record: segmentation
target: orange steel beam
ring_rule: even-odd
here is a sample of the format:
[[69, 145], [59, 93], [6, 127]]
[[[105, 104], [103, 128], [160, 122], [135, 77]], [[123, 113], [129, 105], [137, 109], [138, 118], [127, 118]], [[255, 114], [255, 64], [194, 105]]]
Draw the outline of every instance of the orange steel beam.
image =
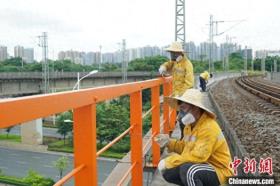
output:
[[52, 186], [61, 186], [66, 182], [72, 177], [85, 167], [85, 165], [82, 165], [78, 166], [78, 167], [74, 169], [66, 175], [60, 180]]
[[[156, 86], [151, 88], [151, 106], [156, 108], [152, 110], [152, 134], [156, 134], [155, 135], [159, 134], [160, 130], [160, 87], [158, 86]], [[158, 163], [160, 159], [160, 148], [158, 144], [153, 140], [152, 143], [152, 152], [153, 158], [152, 160], [153, 166], [157, 166]]]
[[[168, 106], [167, 102], [164, 101], [163, 106], [163, 120], [165, 121], [164, 124], [163, 132], [167, 134], [169, 134], [169, 104]], [[170, 88], [168, 83], [164, 83], [163, 86], [163, 93], [164, 97], [168, 97], [170, 94], [170, 89], [168, 88]]]
[[[70, 91], [58, 93], [44, 95], [30, 96], [26, 97], [1, 100], [0, 103], [0, 127], [5, 128], [17, 124], [28, 121], [47, 116], [57, 113], [63, 112], [71, 109], [81, 107], [92, 104], [115, 98], [124, 95], [128, 95], [137, 91], [140, 91], [144, 89], [153, 87], [163, 83], [171, 81], [171, 77], [169, 78], [161, 78], [150, 80], [138, 82], [129, 83], [120, 85], [114, 85], [82, 90], [76, 91]], [[16, 112], [16, 117], [14, 117]]]
[[132, 171], [135, 166], [136, 166], [136, 162], [132, 164], [128, 170], [124, 175], [117, 185], [117, 186], [121, 186], [122, 184], [128, 176], [131, 171], [131, 169]]
[[175, 127], [176, 115], [176, 110], [171, 108], [170, 119], [170, 121], [171, 125], [170, 123], [171, 128], [170, 128], [172, 132]]
[[96, 105], [92, 104], [84, 107], [74, 109], [73, 118], [74, 116], [74, 121], [73, 125], [74, 129], [74, 167], [77, 168], [80, 164], [85, 164], [85, 168], [75, 176], [75, 185], [80, 186], [85, 186], [87, 185], [92, 186], [97, 185], [97, 173], [96, 140]]
[[122, 138], [133, 129], [135, 125], [133, 125], [130, 127], [120, 135], [104, 147], [97, 152], [96, 155], [97, 157], [109, 148], [118, 141]]
[[132, 166], [135, 162], [136, 163], [134, 169], [133, 167], [131, 175], [132, 179], [131, 182], [133, 186], [142, 186], [143, 175], [142, 160], [142, 153], [143, 155], [142, 148], [142, 95], [141, 91], [137, 91], [137, 92], [131, 94], [130, 97], [130, 124], [131, 126], [135, 125], [134, 129], [131, 131], [131, 135], [130, 139], [131, 143], [131, 160]]

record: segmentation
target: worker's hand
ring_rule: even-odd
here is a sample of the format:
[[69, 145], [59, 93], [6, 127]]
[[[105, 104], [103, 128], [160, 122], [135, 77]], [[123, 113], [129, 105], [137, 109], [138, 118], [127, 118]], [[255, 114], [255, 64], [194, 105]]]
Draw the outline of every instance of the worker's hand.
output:
[[167, 70], [165, 66], [161, 65], [159, 69], [159, 73], [162, 75], [164, 75], [165, 74]]
[[160, 173], [163, 174], [166, 169], [166, 166], [165, 159], [164, 159], [160, 160], [160, 162], [158, 163], [158, 167], [157, 167]]
[[169, 142], [170, 139], [168, 134], [159, 134], [154, 137], [154, 141], [158, 143], [161, 148], [165, 147]]

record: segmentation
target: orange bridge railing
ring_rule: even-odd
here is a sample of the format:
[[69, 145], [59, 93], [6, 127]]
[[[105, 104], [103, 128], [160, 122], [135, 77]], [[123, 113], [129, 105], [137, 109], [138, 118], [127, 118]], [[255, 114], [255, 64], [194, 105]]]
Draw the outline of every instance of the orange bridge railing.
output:
[[[123, 137], [128, 134], [130, 135], [131, 147], [131, 166], [116, 185], [121, 185], [128, 175], [131, 174], [131, 183], [133, 186], [142, 185], [143, 175], [143, 151], [147, 146], [147, 144], [142, 144], [142, 128], [142, 118], [147, 115], [142, 116], [142, 91], [145, 89], [151, 89], [151, 109], [148, 111], [152, 113], [152, 135], [148, 142], [152, 144], [153, 165], [156, 166], [160, 158], [160, 148], [152, 139], [160, 130], [162, 124], [164, 133], [169, 133], [174, 127], [176, 114], [174, 110], [171, 110], [167, 104], [163, 102], [163, 120], [160, 124], [160, 86], [163, 85], [163, 96], [170, 96], [172, 87], [171, 78], [160, 78], [150, 80], [95, 88], [51, 94], [33, 96], [10, 99], [4, 99], [0, 101], [0, 128], [4, 128], [28, 121], [48, 116], [54, 114], [63, 112], [72, 109], [74, 122], [73, 126], [74, 152], [74, 169], [54, 185], [57, 186], [62, 185], [73, 176], [75, 181], [76, 186], [97, 186], [97, 157], [106, 150]], [[125, 95], [130, 95], [130, 127], [110, 143], [97, 152], [96, 147], [96, 104], [103, 101], [119, 97]]]

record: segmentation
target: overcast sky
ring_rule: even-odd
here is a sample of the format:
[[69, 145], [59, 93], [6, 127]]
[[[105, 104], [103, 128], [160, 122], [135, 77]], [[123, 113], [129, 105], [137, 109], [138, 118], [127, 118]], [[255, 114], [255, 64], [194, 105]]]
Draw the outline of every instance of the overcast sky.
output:
[[[60, 0], [8, 0], [10, 1], [0, 0], [0, 45], [8, 46], [9, 53], [13, 56], [13, 47], [16, 45], [21, 45], [25, 47], [31, 47], [35, 49], [36, 59], [41, 58], [40, 48], [37, 46], [38, 40], [37, 36], [44, 31], [48, 32], [49, 40], [49, 57], [54, 58], [60, 50], [99, 51], [99, 45], [102, 45], [103, 52], [108, 52], [120, 49], [118, 44], [124, 38], [127, 43], [127, 48], [139, 47], [147, 45], [165, 46], [174, 40], [175, 22], [175, 0]], [[226, 35], [233, 37], [232, 41], [251, 47], [255, 50], [260, 49], [280, 49], [280, 16], [279, 12], [280, 0], [185, 0], [186, 8], [186, 41], [193, 41], [197, 44], [208, 39], [208, 28], [209, 16], [211, 13], [216, 21], [246, 20], [237, 25], [237, 22], [227, 22], [219, 24], [219, 32], [226, 30], [235, 25], [231, 30], [213, 39], [218, 43], [226, 41]]]

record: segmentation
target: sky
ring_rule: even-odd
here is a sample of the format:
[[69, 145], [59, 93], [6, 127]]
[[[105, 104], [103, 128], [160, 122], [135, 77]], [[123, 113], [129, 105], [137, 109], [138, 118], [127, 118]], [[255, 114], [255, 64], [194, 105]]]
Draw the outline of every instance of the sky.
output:
[[[112, 52], [120, 49], [119, 43], [126, 38], [127, 48], [133, 48], [147, 46], [165, 46], [171, 43], [175, 38], [175, 0], [59, 0], [50, 0], [46, 1], [38, 0], [0, 0], [0, 44], [8, 47], [9, 54], [13, 56], [13, 47], [17, 45], [34, 48], [36, 60], [41, 58], [41, 50], [38, 46], [38, 36], [44, 32], [48, 33], [49, 58], [54, 59], [59, 51], [71, 50], [83, 51], [87, 52], [92, 51], [99, 51], [99, 46], [102, 45], [102, 52]], [[264, 49], [275, 50], [280, 50], [280, 14], [278, 13], [280, 5], [280, 0], [185, 0], [186, 12], [186, 41], [193, 41], [197, 44], [208, 40], [209, 17], [212, 13], [214, 21], [226, 21], [218, 25], [218, 33], [226, 32], [213, 38], [216, 43], [226, 42], [226, 35], [232, 38], [232, 42], [236, 42], [240, 44], [244, 47], [245, 45], [256, 50]], [[234, 22], [237, 20], [244, 20], [241, 22]]]

